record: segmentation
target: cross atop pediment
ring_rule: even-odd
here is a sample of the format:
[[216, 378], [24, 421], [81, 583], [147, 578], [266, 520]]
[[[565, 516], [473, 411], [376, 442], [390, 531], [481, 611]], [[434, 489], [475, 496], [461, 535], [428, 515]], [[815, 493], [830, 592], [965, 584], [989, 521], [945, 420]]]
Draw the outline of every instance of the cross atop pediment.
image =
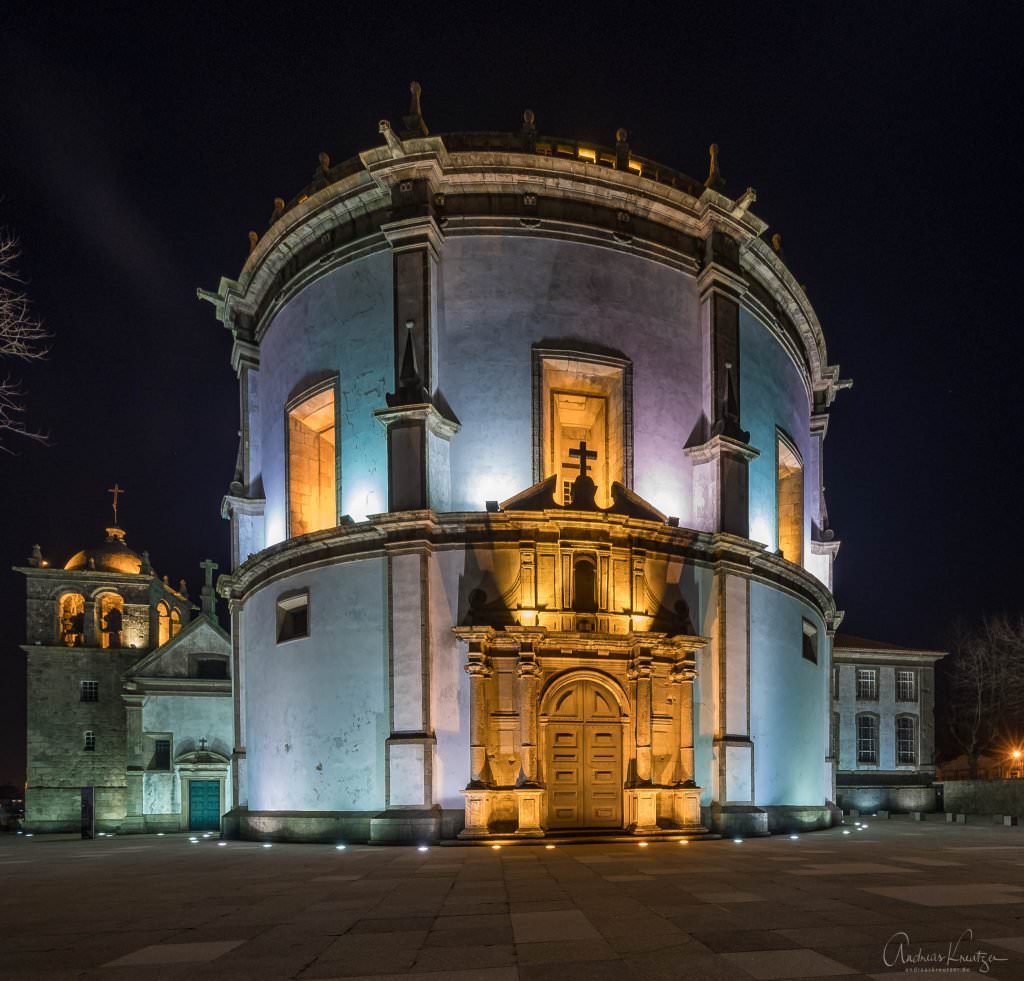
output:
[[578, 448], [568, 450], [568, 455], [572, 458], [576, 458], [579, 462], [577, 463], [571, 462], [567, 465], [574, 466], [578, 466], [580, 472], [580, 476], [584, 477], [588, 475], [588, 460], [596, 460], [598, 455], [596, 451], [589, 450], [585, 440], [581, 440]]

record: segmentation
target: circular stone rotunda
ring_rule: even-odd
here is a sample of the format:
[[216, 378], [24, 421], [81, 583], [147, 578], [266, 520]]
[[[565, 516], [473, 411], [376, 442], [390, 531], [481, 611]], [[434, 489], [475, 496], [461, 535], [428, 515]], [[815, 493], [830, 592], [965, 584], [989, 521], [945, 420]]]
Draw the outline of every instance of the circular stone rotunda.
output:
[[754, 191], [726, 197], [713, 146], [707, 180], [697, 181], [635, 153], [622, 129], [611, 147], [540, 135], [528, 111], [518, 132], [428, 133], [416, 84], [402, 129], [380, 121], [381, 144], [337, 165], [322, 153], [311, 184], [290, 201], [278, 199], [239, 276], [202, 295], [231, 333], [242, 408], [239, 462], [222, 511], [230, 523], [234, 567], [217, 585], [231, 607], [236, 739], [228, 833], [277, 840], [407, 841], [770, 833], [829, 826], [836, 811], [828, 693], [832, 640], [839, 619], [830, 588], [838, 542], [829, 530], [822, 486], [822, 445], [840, 380], [810, 303], [752, 211]]

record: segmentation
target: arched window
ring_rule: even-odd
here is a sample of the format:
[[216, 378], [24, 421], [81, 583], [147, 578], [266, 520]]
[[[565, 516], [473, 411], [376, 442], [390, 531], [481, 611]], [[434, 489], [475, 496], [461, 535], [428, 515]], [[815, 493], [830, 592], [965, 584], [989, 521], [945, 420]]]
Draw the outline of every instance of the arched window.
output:
[[59, 630], [60, 642], [66, 646], [71, 647], [84, 646], [85, 642], [84, 617], [85, 613], [85, 597], [76, 593], [70, 593], [61, 597], [59, 605]]
[[333, 527], [337, 524], [336, 445], [336, 419], [335, 388], [333, 383], [300, 399], [289, 406], [287, 414], [288, 460], [288, 495], [289, 535], [294, 536]]
[[597, 586], [595, 565], [588, 559], [582, 558], [575, 561], [573, 571], [573, 608], [576, 612], [585, 613], [594, 613], [598, 610], [597, 597]]
[[866, 713], [857, 715], [856, 720], [857, 748], [857, 764], [877, 765], [879, 754], [879, 733], [878, 716]]
[[158, 629], [157, 642], [158, 646], [165, 644], [171, 638], [171, 630], [170, 609], [167, 603], [162, 601], [157, 604], [156, 608], [158, 624]]
[[100, 595], [97, 602], [97, 622], [102, 648], [119, 648], [123, 646], [124, 628], [124, 600], [118, 593], [106, 592]]
[[917, 761], [917, 719], [912, 716], [898, 716], [895, 721], [895, 735], [896, 763], [901, 766], [916, 765]]
[[170, 633], [172, 638], [180, 632], [182, 625], [181, 614], [178, 609], [175, 608], [171, 610], [170, 617]]
[[793, 444], [779, 432], [777, 438], [777, 513], [778, 547], [784, 558], [797, 564], [803, 564], [803, 466]]

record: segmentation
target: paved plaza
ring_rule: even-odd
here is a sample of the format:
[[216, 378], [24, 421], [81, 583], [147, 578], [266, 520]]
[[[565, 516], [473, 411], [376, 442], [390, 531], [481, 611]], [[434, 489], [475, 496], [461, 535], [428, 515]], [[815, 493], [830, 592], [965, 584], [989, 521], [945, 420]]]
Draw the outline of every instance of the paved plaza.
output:
[[0, 837], [0, 977], [14, 979], [311, 979], [421, 976], [426, 981], [569, 981], [890, 977], [916, 967], [916, 974], [1024, 979], [1024, 830], [1016, 828], [864, 819], [868, 824], [790, 837], [693, 842], [483, 847], [432, 846], [428, 849], [226, 842], [184, 835], [104, 838], [88, 842], [19, 836]]

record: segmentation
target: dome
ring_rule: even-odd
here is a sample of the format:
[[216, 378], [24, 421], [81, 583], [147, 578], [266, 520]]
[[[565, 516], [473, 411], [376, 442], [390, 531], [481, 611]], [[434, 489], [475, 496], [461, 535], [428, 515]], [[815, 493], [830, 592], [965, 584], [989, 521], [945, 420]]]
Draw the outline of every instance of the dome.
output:
[[79, 551], [65, 564], [65, 570], [74, 571], [98, 571], [128, 574], [140, 574], [142, 567], [142, 558], [126, 545], [124, 531], [117, 527], [108, 527], [106, 541], [96, 547]]

